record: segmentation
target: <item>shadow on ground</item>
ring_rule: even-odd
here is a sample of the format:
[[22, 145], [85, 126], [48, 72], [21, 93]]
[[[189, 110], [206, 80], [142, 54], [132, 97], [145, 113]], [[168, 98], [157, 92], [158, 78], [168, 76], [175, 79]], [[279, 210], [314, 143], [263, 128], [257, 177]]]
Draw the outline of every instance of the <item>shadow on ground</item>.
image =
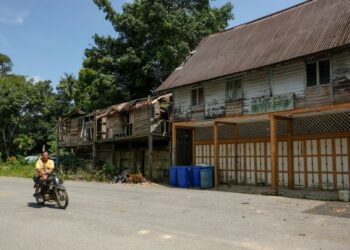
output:
[[317, 206], [311, 209], [305, 211], [305, 213], [321, 215], [335, 216], [336, 217], [350, 218], [350, 203], [338, 202], [325, 202], [324, 204]]
[[33, 208], [42, 208], [46, 207], [54, 209], [59, 209], [59, 207], [55, 204], [48, 204], [40, 205], [35, 202], [28, 202], [27, 206]]

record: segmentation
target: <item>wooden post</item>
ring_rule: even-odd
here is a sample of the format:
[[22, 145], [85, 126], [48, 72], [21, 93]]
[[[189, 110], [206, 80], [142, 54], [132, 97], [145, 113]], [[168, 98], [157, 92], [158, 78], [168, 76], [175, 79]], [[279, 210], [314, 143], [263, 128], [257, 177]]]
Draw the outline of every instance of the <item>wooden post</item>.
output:
[[153, 138], [152, 133], [149, 133], [148, 138], [148, 159], [149, 175], [149, 179], [152, 180], [152, 176], [153, 162]]
[[113, 142], [112, 147], [112, 164], [115, 168], [116, 167], [115, 156], [115, 145]]
[[219, 186], [219, 173], [220, 169], [219, 150], [219, 146], [218, 135], [219, 137], [218, 131], [218, 127], [219, 129], [217, 122], [214, 122], [214, 151], [215, 155], [214, 158], [215, 178], [215, 185], [216, 187]]
[[258, 180], [257, 167], [257, 154], [256, 150], [257, 152], [256, 148], [257, 144], [258, 143], [254, 142], [252, 143], [254, 148], [253, 147], [254, 163], [254, 172], [255, 184], [258, 184]]
[[305, 188], [308, 188], [308, 169], [307, 152], [307, 141], [305, 140], [302, 141], [303, 145], [302, 143], [303, 152], [304, 168], [304, 182]]
[[247, 153], [246, 146], [249, 144], [245, 143], [241, 143], [243, 144], [243, 159], [244, 159], [243, 163], [244, 161], [243, 166], [243, 171], [244, 181], [244, 185], [247, 185]]
[[196, 129], [194, 128], [192, 128], [192, 165], [195, 166], [196, 164], [196, 153], [195, 149], [196, 151], [195, 143]]
[[350, 137], [348, 137], [347, 140], [348, 144], [347, 148], [348, 150], [347, 154], [348, 162], [348, 183], [349, 181], [348, 186], [349, 191], [350, 189]]
[[92, 151], [92, 155], [93, 165], [95, 168], [96, 160], [96, 148], [97, 132], [97, 116], [95, 112], [94, 114], [94, 124], [93, 122], [94, 126], [93, 138]]
[[[228, 169], [229, 171], [228, 166], [228, 156], [229, 158], [228, 154], [229, 156], [228, 151], [228, 144], [225, 144], [225, 155], [226, 153], [225, 158], [225, 167], [226, 165], [225, 170], [226, 170], [225, 175], [226, 183], [229, 184], [228, 173]], [[232, 152], [232, 147], [231, 149], [231, 154]]]
[[148, 96], [148, 161], [149, 175], [149, 179], [152, 180], [153, 159], [153, 137], [151, 129], [152, 123], [151, 118], [152, 120], [152, 112], [151, 108], [152, 108], [150, 96]]
[[[267, 153], [267, 144], [268, 144], [265, 140], [264, 145], [264, 164], [265, 170], [264, 168], [265, 183], [268, 183], [268, 161], [267, 156], [268, 158]], [[270, 156], [271, 158], [271, 155]]]
[[238, 184], [238, 140], [237, 140], [239, 136], [238, 129], [237, 123], [236, 125], [235, 123], [233, 129], [234, 145], [234, 163], [235, 179], [235, 183]]
[[288, 188], [293, 189], [294, 185], [294, 173], [293, 154], [293, 143], [292, 139], [293, 133], [293, 120], [291, 119], [290, 118], [287, 122], [288, 133], [287, 138], [287, 145], [288, 169]]
[[174, 122], [173, 121], [172, 128], [172, 165], [175, 166], [176, 164], [176, 136], [177, 138], [176, 131], [176, 126]]
[[277, 192], [278, 192], [278, 164], [277, 145], [277, 121], [274, 115], [271, 115], [270, 118], [270, 130], [271, 150], [271, 177], [272, 189]]
[[336, 153], [336, 149], [335, 138], [332, 138], [332, 157], [333, 173], [333, 177], [334, 191], [337, 190], [337, 170]]
[[317, 139], [317, 151], [318, 167], [318, 176], [319, 190], [322, 190], [322, 170], [321, 153], [321, 142], [320, 144], [321, 139]]

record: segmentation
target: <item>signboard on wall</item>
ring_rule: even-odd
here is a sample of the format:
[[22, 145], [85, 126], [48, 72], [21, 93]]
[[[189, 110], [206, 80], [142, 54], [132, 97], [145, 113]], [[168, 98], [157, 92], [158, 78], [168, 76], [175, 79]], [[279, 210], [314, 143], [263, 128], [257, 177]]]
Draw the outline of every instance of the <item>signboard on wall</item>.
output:
[[271, 97], [264, 97], [252, 99], [249, 106], [248, 113], [253, 114], [264, 113], [280, 111], [290, 110], [294, 109], [294, 97], [293, 93], [291, 94], [283, 95], [279, 95]]

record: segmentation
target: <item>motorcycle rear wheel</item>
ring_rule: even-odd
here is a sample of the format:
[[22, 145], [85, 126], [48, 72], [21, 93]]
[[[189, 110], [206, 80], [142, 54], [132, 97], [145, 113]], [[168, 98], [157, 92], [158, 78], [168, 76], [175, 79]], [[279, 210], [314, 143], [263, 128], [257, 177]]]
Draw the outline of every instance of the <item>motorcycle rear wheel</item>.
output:
[[68, 194], [65, 190], [57, 190], [56, 193], [56, 200], [59, 208], [64, 209], [68, 206], [69, 201]]

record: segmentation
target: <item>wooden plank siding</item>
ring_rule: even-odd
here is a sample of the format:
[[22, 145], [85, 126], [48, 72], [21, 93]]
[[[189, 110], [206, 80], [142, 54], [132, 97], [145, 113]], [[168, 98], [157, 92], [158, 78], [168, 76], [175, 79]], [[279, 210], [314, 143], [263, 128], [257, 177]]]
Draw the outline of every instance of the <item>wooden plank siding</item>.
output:
[[144, 107], [144, 108], [134, 110], [133, 113], [134, 111], [133, 135], [136, 136], [147, 136], [149, 132], [149, 120], [148, 107]]
[[[229, 116], [241, 115], [249, 113], [249, 106], [253, 99], [257, 98], [283, 95], [293, 94], [294, 98], [294, 109], [300, 108], [313, 107], [324, 105], [329, 105], [335, 103], [350, 102], [350, 48], [337, 52], [329, 53], [324, 56], [331, 59], [331, 71], [332, 83], [310, 87], [306, 87], [306, 61], [308, 58], [297, 59], [292, 61], [242, 73], [237, 75], [228, 76], [224, 76], [215, 80], [211, 80], [200, 83], [204, 90], [204, 106], [195, 108], [191, 107], [191, 93], [192, 85], [183, 86], [174, 90], [174, 99], [175, 121], [181, 121], [190, 120], [197, 121], [205, 119], [213, 119], [224, 115]], [[243, 99], [235, 101], [225, 101], [226, 97], [226, 83], [228, 79], [233, 77], [242, 79]], [[317, 57], [322, 59], [322, 54]]]
[[330, 84], [324, 84], [326, 85], [321, 85], [317, 86], [309, 87], [306, 88], [305, 96], [306, 104], [307, 107], [321, 106], [323, 105], [332, 104], [332, 85]]
[[174, 113], [175, 119], [179, 121], [182, 120], [187, 120], [191, 119], [191, 88], [192, 87], [189, 86], [185, 87], [174, 90], [173, 94], [174, 106]]
[[110, 123], [110, 129], [112, 129], [112, 133], [111, 131], [110, 133], [112, 137], [110, 138], [112, 138], [117, 135], [123, 133], [123, 123], [122, 118], [120, 113], [116, 113], [109, 117], [108, 118], [108, 119]]
[[346, 52], [334, 55], [333, 60], [333, 78], [332, 76], [333, 84], [333, 97], [334, 103], [339, 103], [350, 102], [350, 51], [346, 51]]
[[226, 81], [225, 77], [217, 80], [208, 82], [205, 86], [204, 96], [205, 104], [205, 117], [207, 118], [211, 118], [223, 116], [225, 115], [225, 94], [223, 97], [222, 93], [225, 93]]

